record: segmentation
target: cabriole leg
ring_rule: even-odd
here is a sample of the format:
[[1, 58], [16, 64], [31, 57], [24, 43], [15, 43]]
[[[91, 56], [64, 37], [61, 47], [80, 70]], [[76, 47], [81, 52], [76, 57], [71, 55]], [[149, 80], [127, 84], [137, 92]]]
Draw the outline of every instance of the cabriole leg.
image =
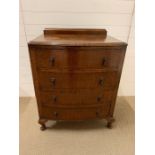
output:
[[112, 127], [112, 123], [116, 120], [112, 117], [108, 117], [110, 118], [107, 118], [107, 126], [110, 130]]
[[46, 129], [46, 125], [44, 124], [48, 121], [45, 119], [39, 119], [38, 123], [41, 125], [40, 130], [44, 131]]

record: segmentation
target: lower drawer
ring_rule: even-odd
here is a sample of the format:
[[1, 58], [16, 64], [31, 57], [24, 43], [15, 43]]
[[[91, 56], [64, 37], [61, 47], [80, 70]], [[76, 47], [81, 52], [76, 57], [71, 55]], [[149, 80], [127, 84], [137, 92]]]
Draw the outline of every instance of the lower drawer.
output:
[[85, 108], [82, 109], [78, 108], [55, 108], [47, 107], [43, 106], [41, 110], [41, 116], [39, 117], [43, 118], [55, 120], [83, 120], [96, 119], [100, 119], [106, 117], [108, 115], [109, 109], [108, 107], [104, 108], [104, 107]]
[[57, 90], [50, 92], [40, 92], [41, 102], [42, 105], [53, 106], [57, 107], [68, 106], [84, 106], [100, 104], [105, 105], [105, 106], [110, 103], [113, 97], [113, 91], [105, 91], [97, 89], [57, 89]]

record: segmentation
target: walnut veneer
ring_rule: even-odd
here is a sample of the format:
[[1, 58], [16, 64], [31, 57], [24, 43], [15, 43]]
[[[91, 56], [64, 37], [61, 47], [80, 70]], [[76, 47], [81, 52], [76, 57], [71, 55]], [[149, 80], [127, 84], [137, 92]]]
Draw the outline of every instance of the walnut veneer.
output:
[[124, 60], [127, 44], [111, 37], [107, 35], [107, 31], [104, 29], [45, 29], [44, 34], [28, 43], [33, 77], [33, 79], [38, 108], [39, 117], [39, 121], [42, 130], [47, 129], [45, 124], [47, 120], [75, 120], [102, 119], [107, 119], [107, 125], [109, 128], [114, 120], [113, 116], [116, 98]]

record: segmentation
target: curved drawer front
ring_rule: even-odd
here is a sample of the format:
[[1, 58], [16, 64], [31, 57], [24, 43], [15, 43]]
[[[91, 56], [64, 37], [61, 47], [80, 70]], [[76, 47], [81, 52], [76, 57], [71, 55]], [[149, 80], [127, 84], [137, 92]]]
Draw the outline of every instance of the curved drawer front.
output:
[[114, 49], [93, 49], [95, 50], [89, 49], [81, 50], [76, 49], [68, 50], [57, 50], [45, 49], [39, 50], [38, 48], [38, 51], [36, 51], [37, 66], [40, 68], [47, 68], [51, 69], [58, 68], [108, 68], [115, 69], [120, 67], [122, 56], [123, 56], [123, 52], [120, 51], [122, 50]]
[[77, 109], [73, 108], [51, 108], [43, 106], [42, 109], [41, 113], [41, 117], [44, 118], [56, 120], [80, 120], [97, 119], [102, 118], [107, 116], [109, 111], [109, 107], [102, 107], [86, 108], [81, 109], [75, 108]]
[[42, 105], [53, 106], [57, 107], [70, 106], [79, 106], [84, 107], [82, 106], [97, 105], [105, 105], [110, 103], [112, 98], [113, 92], [111, 91], [93, 90], [86, 89], [78, 90], [72, 89], [74, 90], [69, 89], [63, 90], [57, 90], [50, 92], [40, 92], [41, 100]]
[[98, 72], [83, 72], [79, 71], [73, 72], [49, 72], [43, 71], [45, 72], [38, 72], [39, 76], [38, 81], [39, 79], [40, 90], [47, 91], [51, 91], [57, 89], [72, 89], [77, 88], [81, 89], [88, 88], [99, 88], [103, 90], [112, 90], [116, 88], [118, 80], [118, 74], [116, 71]]

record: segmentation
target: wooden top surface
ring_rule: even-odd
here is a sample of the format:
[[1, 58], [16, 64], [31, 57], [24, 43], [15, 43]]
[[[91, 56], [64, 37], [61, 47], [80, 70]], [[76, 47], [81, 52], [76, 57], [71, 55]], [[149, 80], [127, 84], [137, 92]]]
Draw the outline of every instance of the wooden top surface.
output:
[[43, 45], [62, 46], [124, 46], [128, 45], [126, 43], [112, 37], [107, 35], [107, 31], [104, 29], [45, 29], [43, 34], [28, 43], [30, 45]]

